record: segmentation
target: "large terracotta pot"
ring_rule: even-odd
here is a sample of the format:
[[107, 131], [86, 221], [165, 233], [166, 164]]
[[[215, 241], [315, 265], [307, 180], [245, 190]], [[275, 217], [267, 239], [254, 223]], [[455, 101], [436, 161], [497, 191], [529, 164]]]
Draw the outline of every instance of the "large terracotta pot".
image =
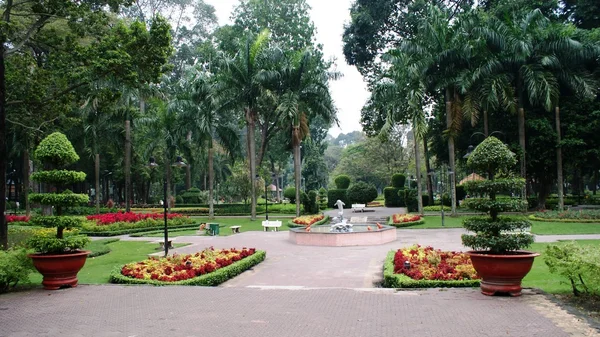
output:
[[76, 252], [56, 255], [40, 254], [30, 254], [28, 255], [33, 261], [35, 267], [43, 276], [42, 284], [45, 289], [54, 290], [66, 287], [76, 287], [78, 282], [77, 275], [86, 262], [87, 255], [91, 253], [90, 251], [78, 251]]
[[525, 251], [516, 251], [501, 255], [491, 254], [485, 251], [469, 251], [467, 253], [470, 257], [474, 267], [481, 279], [481, 293], [491, 296], [497, 293], [506, 293], [512, 296], [521, 296], [521, 281], [531, 269], [535, 257], [541, 254]]

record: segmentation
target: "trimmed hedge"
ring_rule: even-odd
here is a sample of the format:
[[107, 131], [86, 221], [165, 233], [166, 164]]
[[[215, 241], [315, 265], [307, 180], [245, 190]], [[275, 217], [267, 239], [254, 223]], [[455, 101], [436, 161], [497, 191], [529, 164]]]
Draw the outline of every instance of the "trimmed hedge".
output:
[[461, 287], [476, 287], [480, 285], [480, 280], [451, 280], [447, 281], [441, 280], [415, 280], [403, 274], [394, 274], [394, 262], [395, 251], [389, 251], [384, 264], [384, 274], [383, 287], [388, 288], [416, 288]]
[[391, 178], [391, 183], [392, 187], [399, 189], [400, 189], [404, 188], [406, 180], [406, 176], [403, 174], [393, 174]]
[[[89, 231], [81, 230], [80, 233], [90, 236], [99, 237], [107, 237], [128, 234], [136, 233], [153, 231], [158, 230], [158, 226], [152, 227], [130, 228], [117, 230], [107, 231]], [[199, 224], [182, 224], [180, 225], [168, 225], [168, 229], [197, 229]]]
[[252, 255], [247, 257], [228, 266], [216, 270], [210, 273], [185, 280], [172, 282], [166, 282], [155, 280], [149, 280], [137, 279], [124, 276], [121, 273], [122, 266], [120, 267], [116, 267], [111, 273], [108, 282], [120, 284], [147, 284], [159, 286], [178, 285], [201, 286], [216, 286], [238, 275], [263, 261], [266, 256], [266, 251], [257, 251]]
[[[315, 226], [322, 225], [329, 222], [330, 217], [327, 215], [325, 215], [323, 219], [318, 221], [311, 225], [311, 226]], [[297, 228], [306, 227], [305, 225], [293, 223], [291, 219], [287, 222], [287, 226], [290, 228]]]
[[365, 182], [359, 181], [351, 186], [347, 191], [347, 196], [351, 203], [366, 204], [376, 199], [378, 195], [376, 187], [373, 185]]
[[387, 207], [401, 207], [401, 199], [399, 195], [399, 193], [400, 189], [393, 187], [385, 187], [383, 191], [385, 203], [386, 208]]
[[531, 215], [527, 217], [533, 221], [553, 222], [560, 223], [600, 223], [600, 219], [549, 219], [536, 217], [535, 215]]
[[328, 199], [327, 206], [330, 208], [335, 208], [336, 206], [335, 204], [338, 199], [345, 203], [344, 209], [345, 208], [351, 208], [351, 203], [347, 196], [347, 190], [345, 189], [330, 189], [328, 192], [327, 201]]

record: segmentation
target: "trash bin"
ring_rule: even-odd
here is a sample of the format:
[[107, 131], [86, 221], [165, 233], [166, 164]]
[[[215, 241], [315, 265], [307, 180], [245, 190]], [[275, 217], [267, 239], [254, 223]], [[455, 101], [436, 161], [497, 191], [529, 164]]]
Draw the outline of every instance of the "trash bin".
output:
[[209, 226], [211, 235], [216, 236], [214, 235], [218, 236], [219, 234], [219, 224], [217, 223], [210, 223], [208, 224]]

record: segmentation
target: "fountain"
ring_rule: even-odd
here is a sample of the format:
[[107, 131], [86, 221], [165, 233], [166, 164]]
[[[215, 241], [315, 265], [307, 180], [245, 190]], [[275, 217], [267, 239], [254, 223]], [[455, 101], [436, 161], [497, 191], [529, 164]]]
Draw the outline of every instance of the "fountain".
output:
[[344, 218], [343, 213], [343, 207], [345, 204], [340, 200], [336, 200], [336, 204], [339, 210], [338, 217], [334, 217], [330, 225], [323, 225], [306, 228], [292, 228], [289, 232], [289, 237], [291, 241], [299, 245], [328, 246], [346, 246], [377, 245], [386, 243], [397, 240], [396, 228], [392, 226], [382, 225], [371, 225], [364, 223], [356, 224]]

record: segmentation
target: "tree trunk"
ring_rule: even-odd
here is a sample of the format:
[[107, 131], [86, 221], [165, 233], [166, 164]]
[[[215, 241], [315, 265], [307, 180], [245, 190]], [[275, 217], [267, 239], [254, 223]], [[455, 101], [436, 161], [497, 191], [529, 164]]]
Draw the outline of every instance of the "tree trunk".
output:
[[300, 181], [301, 177], [300, 164], [299, 130], [299, 126], [295, 125], [292, 128], [293, 153], [294, 167], [294, 174], [296, 198], [295, 202], [296, 204], [296, 217], [300, 216]]
[[422, 198], [421, 172], [421, 165], [419, 149], [419, 139], [417, 135], [413, 131], [414, 139], [414, 147], [415, 157], [416, 175], [417, 183], [418, 197], [417, 195], [418, 201], [418, 210], [419, 214], [423, 215], [424, 213]]
[[257, 204], [256, 189], [255, 179], [256, 173], [256, 156], [254, 136], [255, 132], [255, 121], [254, 114], [249, 107], [245, 109], [245, 115], [247, 126], [247, 138], [249, 165], [249, 172], [251, 184], [251, 220], [256, 220], [256, 208]]
[[186, 190], [188, 190], [192, 187], [191, 182], [191, 165], [187, 164], [189, 165], [186, 165], [186, 182], [185, 187], [186, 185]]
[[209, 140], [208, 151], [208, 163], [209, 191], [209, 219], [213, 219], [214, 217], [214, 209], [213, 192], [214, 180], [213, 157], [213, 152], [212, 140]]
[[0, 159], [0, 177], [2, 180], [0, 183], [0, 211], [2, 211], [0, 218], [0, 249], [8, 250], [8, 228], [4, 213], [6, 206], [6, 174], [7, 155], [6, 144], [6, 85], [5, 62], [5, 45], [6, 39], [3, 32], [0, 44]]
[[[449, 161], [450, 169], [454, 174], [450, 174], [450, 186], [451, 208], [452, 212], [451, 213], [454, 217], [456, 214], [456, 200], [455, 179], [455, 149], [454, 138], [450, 131], [448, 138]], [[453, 116], [451, 106], [451, 96], [450, 87], [446, 87], [446, 115], [447, 129], [450, 130], [452, 126]]]
[[126, 119], [125, 124], [125, 164], [124, 162], [125, 170], [125, 198], [126, 212], [130, 212], [130, 199], [129, 192], [131, 180], [130, 172], [131, 168], [131, 138], [130, 121]]
[[28, 146], [27, 145], [24, 151], [23, 160], [24, 171], [23, 169], [23, 192], [24, 198], [23, 198], [25, 205], [25, 215], [30, 217], [31, 207], [28, 199], [29, 197], [29, 192], [31, 183], [30, 178], [31, 171], [30, 162], [30, 158]]
[[564, 208], [564, 204], [563, 181], [562, 154], [561, 143], [560, 117], [560, 111], [558, 105], [555, 108], [555, 118], [557, 138], [556, 156], [557, 162], [557, 176], [558, 198], [558, 210], [563, 212]]
[[96, 210], [96, 214], [100, 214], [100, 189], [99, 185], [100, 165], [100, 155], [96, 152], [95, 159], [95, 196]]
[[[431, 175], [427, 174], [426, 176], [426, 180], [428, 195], [428, 205], [434, 206], [432, 179]], [[426, 169], [427, 173], [431, 172], [431, 169], [429, 159], [429, 155], [427, 141], [425, 138], [423, 141], [424, 152], [425, 156], [425, 161]]]
[[525, 127], [525, 123], [524, 108], [520, 105], [523, 103], [519, 102], [518, 115], [518, 127], [519, 143], [521, 148], [520, 169], [521, 178], [525, 179], [525, 184], [521, 191], [521, 195], [522, 199], [526, 200], [527, 196], [527, 188], [526, 165], [526, 150]]

